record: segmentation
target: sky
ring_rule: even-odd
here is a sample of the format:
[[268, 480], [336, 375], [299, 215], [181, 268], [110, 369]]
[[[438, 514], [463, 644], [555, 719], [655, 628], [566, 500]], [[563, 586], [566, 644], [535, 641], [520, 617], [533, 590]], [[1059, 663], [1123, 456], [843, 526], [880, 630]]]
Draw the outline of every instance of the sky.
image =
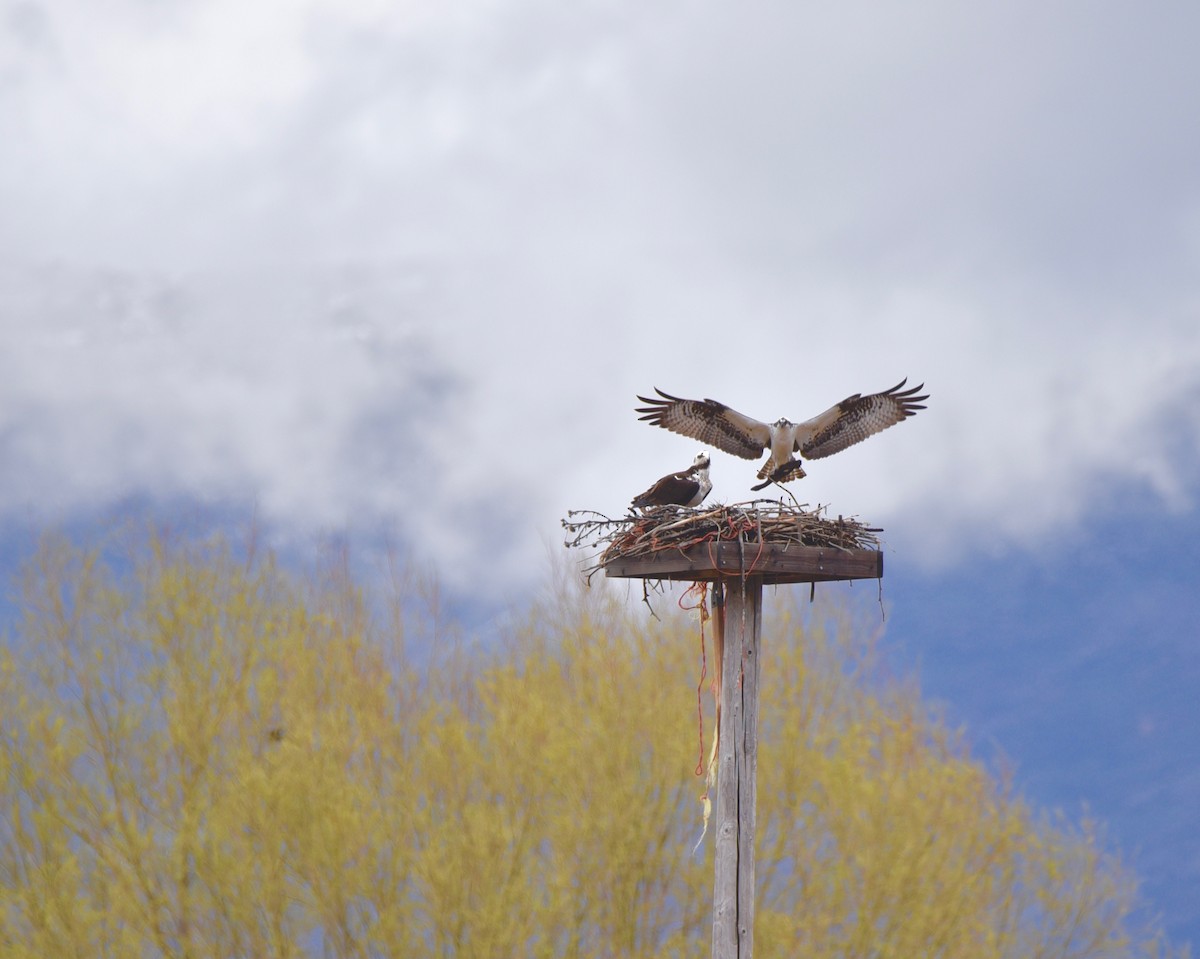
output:
[[[690, 464], [699, 444], [637, 422], [635, 395], [653, 390], [718, 399], [762, 420], [809, 418], [849, 394], [922, 381], [931, 395], [927, 412], [810, 469], [796, 496], [885, 528], [889, 635], [920, 669], [929, 692], [1012, 757], [1036, 800], [1090, 805], [1112, 821], [1174, 936], [1200, 939], [1200, 809], [1195, 633], [1200, 430], [1200, 9], [1189, 3], [754, 3], [508, 0], [377, 2], [370, 0], [0, 0], [0, 525], [83, 522], [140, 501], [249, 511], [290, 543], [339, 531], [401, 543], [433, 562], [452, 589], [483, 603], [518, 602], [542, 581], [570, 508], [616, 514], [657, 476]], [[746, 500], [757, 464], [714, 453], [714, 502]]]

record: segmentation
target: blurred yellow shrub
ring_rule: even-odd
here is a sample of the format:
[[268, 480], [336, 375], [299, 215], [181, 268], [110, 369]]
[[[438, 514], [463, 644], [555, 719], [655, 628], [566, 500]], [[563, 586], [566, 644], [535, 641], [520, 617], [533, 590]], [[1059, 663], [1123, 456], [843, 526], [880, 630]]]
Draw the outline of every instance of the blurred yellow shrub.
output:
[[[658, 621], [609, 591], [561, 584], [489, 650], [472, 650], [448, 628], [433, 585], [410, 576], [382, 613], [344, 571], [310, 583], [223, 548], [152, 544], [119, 562], [51, 538], [28, 565], [21, 588], [22, 617], [0, 654], [0, 952], [9, 957], [106, 956], [274, 957], [305, 956], [473, 957], [708, 956], [713, 842], [691, 854], [700, 826], [696, 685], [700, 660], [697, 624], [680, 613]], [[1165, 954], [1158, 937], [1129, 925], [1136, 887], [1090, 827], [1035, 815], [927, 713], [914, 689], [881, 678], [862, 629], [845, 610], [817, 606], [815, 612], [776, 611], [765, 628], [759, 772], [759, 957], [1102, 957]]]

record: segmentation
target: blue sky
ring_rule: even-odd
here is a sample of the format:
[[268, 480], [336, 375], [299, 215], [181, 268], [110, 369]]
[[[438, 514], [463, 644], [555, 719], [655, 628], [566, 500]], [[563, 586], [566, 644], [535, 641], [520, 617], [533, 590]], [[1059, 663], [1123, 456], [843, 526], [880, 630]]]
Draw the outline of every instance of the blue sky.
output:
[[1033, 801], [1077, 818], [1086, 812], [1108, 824], [1108, 837], [1139, 874], [1151, 914], [1160, 914], [1177, 940], [1200, 942], [1200, 712], [1196, 707], [1200, 678], [1200, 592], [1195, 588], [1200, 561], [1200, 517], [1194, 512], [1174, 517], [1133, 502], [1123, 515], [1098, 518], [1086, 532], [1035, 554], [1018, 551], [931, 575], [916, 574], [896, 557], [884, 572], [889, 625], [885, 641], [902, 668], [916, 669], [925, 696], [940, 707], [951, 724], [962, 724], [975, 753], [1014, 770], [1017, 786]]
[[[810, 469], [798, 496], [886, 527], [890, 640], [983, 746], [1008, 753], [1035, 802], [1091, 805], [1137, 862], [1172, 931], [1200, 941], [1200, 869], [1195, 646], [1200, 420], [1200, 64], [1194, 54], [1200, 11], [1180, 1], [1136, 5], [916, 2], [909, 5], [633, 2], [290, 0], [185, 2], [0, 0], [0, 524], [87, 522], [125, 503], [150, 501], [257, 514], [285, 546], [340, 531], [423, 544], [452, 588], [498, 606], [536, 590], [568, 508], [618, 511], [654, 478], [690, 463], [698, 445], [636, 422], [634, 395], [652, 389], [720, 399], [762, 419], [809, 417], [850, 393], [923, 380], [933, 396], [925, 414]], [[746, 499], [755, 467], [716, 453], [713, 500]]]

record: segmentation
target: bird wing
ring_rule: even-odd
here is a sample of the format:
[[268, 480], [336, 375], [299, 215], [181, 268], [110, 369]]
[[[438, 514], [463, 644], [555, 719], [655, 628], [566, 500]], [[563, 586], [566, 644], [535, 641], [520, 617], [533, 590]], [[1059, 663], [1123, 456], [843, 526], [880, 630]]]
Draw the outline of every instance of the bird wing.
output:
[[637, 507], [660, 505], [686, 505], [699, 491], [699, 481], [685, 471], [684, 473], [670, 474], [659, 479], [648, 489], [634, 498], [631, 505]]
[[901, 391], [906, 379], [890, 389], [871, 395], [854, 394], [817, 416], [800, 425], [796, 449], [807, 459], [819, 459], [841, 451], [913, 415], [926, 407], [922, 403], [929, 395], [916, 395], [923, 388], [923, 384]]
[[756, 459], [770, 443], [770, 432], [767, 425], [742, 414], [715, 400], [689, 400], [671, 396], [656, 388], [658, 398], [636, 397], [648, 406], [636, 408], [641, 420], [716, 447], [728, 453], [747, 459]]

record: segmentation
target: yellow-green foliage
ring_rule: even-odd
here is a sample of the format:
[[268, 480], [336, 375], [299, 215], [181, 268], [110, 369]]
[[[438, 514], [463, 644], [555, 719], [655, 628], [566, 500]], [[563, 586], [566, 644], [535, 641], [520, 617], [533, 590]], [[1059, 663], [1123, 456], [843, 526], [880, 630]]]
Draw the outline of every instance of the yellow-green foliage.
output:
[[[55, 541], [41, 549], [23, 581], [23, 618], [0, 658], [0, 955], [18, 957], [285, 956], [499, 957], [708, 956], [713, 841], [691, 854], [700, 826], [697, 723], [698, 624], [679, 615], [658, 624], [641, 606], [566, 587], [532, 613], [501, 653], [469, 653], [445, 634], [436, 608], [401, 590], [390, 616], [372, 616], [347, 575], [304, 586], [264, 562], [237, 561], [228, 551], [152, 547], [119, 574], [93, 554]], [[1037, 817], [927, 716], [913, 690], [883, 682], [846, 621], [783, 615], [767, 621], [759, 771], [758, 956], [821, 957], [1063, 957], [1157, 955], [1157, 939], [1129, 929], [1133, 884], [1090, 829]]]

